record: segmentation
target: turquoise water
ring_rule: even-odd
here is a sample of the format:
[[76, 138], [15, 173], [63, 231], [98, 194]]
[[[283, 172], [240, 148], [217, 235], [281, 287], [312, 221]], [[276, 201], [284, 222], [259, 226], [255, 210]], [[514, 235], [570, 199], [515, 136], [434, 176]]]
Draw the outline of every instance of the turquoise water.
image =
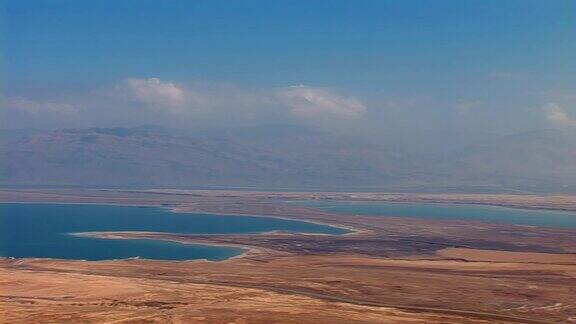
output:
[[174, 213], [166, 209], [123, 206], [57, 204], [7, 204], [0, 204], [0, 256], [21, 258], [26, 257], [93, 260], [122, 259], [135, 257], [164, 260], [185, 260], [198, 259], [221, 260], [241, 254], [241, 249], [236, 248], [190, 244], [181, 244], [173, 242], [152, 240], [123, 240], [90, 238], [68, 235], [71, 233], [97, 231], [142, 231], [195, 234], [217, 234], [258, 233], [277, 230], [313, 233], [338, 234], [347, 233], [342, 229], [305, 222], [262, 217], [236, 216]]
[[304, 202], [294, 202], [306, 206], [344, 214], [374, 215], [436, 219], [469, 220], [497, 223], [529, 225], [547, 227], [553, 227], [576, 228], [576, 212], [571, 212], [540, 210], [528, 210], [491, 206], [456, 204], [416, 203], [386, 203], [382, 202], [306, 201]]

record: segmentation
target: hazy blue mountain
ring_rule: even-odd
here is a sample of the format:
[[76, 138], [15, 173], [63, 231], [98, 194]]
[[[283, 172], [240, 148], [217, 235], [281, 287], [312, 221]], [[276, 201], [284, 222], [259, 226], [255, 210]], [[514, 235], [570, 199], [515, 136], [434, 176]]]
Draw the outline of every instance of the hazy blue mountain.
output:
[[0, 131], [0, 184], [24, 185], [149, 186], [204, 186], [208, 185], [335, 188], [378, 188], [384, 190], [488, 190], [507, 191], [514, 190], [557, 191], [573, 190], [576, 180], [576, 135], [557, 131], [543, 131], [504, 136], [488, 134], [428, 132], [420, 131], [416, 133], [383, 131], [379, 133], [346, 135], [311, 128], [272, 125], [213, 131], [180, 130], [154, 126], [123, 128], [66, 129], [53, 131]]

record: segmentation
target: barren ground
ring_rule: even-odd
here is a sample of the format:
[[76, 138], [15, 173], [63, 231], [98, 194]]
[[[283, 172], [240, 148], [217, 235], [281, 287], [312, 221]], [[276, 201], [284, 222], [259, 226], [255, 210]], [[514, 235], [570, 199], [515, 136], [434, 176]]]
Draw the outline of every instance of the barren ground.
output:
[[120, 239], [151, 238], [183, 242], [241, 246], [250, 251], [241, 257], [219, 262], [197, 261], [175, 262], [144, 260], [129, 260], [89, 262], [69, 260], [27, 259], [0, 259], [0, 321], [6, 323], [89, 322], [262, 323], [417, 323], [576, 322], [576, 230], [490, 224], [477, 222], [429, 220], [335, 214], [285, 203], [294, 199], [324, 199], [414, 201], [491, 204], [516, 207], [576, 210], [576, 196], [468, 195], [435, 195], [328, 193], [299, 193], [228, 191], [179, 191], [23, 190], [0, 190], [0, 201], [13, 202], [102, 203], [165, 206], [180, 212], [197, 212], [238, 215], [262, 215], [311, 221], [349, 228], [353, 233], [340, 236], [279, 233], [252, 235], [181, 235], [141, 232], [88, 233], [84, 234]]

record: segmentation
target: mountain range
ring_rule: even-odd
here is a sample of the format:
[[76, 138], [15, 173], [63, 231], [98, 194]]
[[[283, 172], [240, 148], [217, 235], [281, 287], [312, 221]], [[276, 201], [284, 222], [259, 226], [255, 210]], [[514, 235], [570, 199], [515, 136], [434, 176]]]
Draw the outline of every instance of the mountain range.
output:
[[201, 131], [174, 129], [156, 126], [144, 126], [129, 128], [101, 128], [65, 129], [45, 131], [26, 129], [0, 131], [0, 185], [43, 186], [199, 187], [226, 186], [265, 188], [302, 188], [350, 190], [363, 189], [395, 191], [476, 191], [513, 192], [517, 191], [554, 192], [576, 191], [576, 137], [573, 133], [557, 130], [547, 130], [508, 135], [456, 132], [424, 131], [381, 131], [373, 133], [352, 133], [332, 132], [315, 128], [280, 125], [267, 125], [212, 131]]

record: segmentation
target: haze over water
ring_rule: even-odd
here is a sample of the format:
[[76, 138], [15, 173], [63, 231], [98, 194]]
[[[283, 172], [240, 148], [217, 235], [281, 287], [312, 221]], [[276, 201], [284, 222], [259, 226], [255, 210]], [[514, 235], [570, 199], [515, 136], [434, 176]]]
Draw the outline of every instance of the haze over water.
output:
[[241, 249], [235, 248], [188, 244], [151, 240], [124, 240], [89, 238], [70, 235], [72, 233], [96, 231], [140, 231], [199, 234], [219, 234], [258, 233], [278, 230], [310, 233], [343, 234], [345, 230], [317, 224], [273, 218], [260, 217], [173, 213], [166, 209], [122, 206], [46, 204], [0, 204], [0, 256], [21, 258], [29, 257], [94, 260], [117, 259], [137, 257], [149, 259], [174, 260], [206, 259], [213, 260], [222, 260], [242, 253]]

